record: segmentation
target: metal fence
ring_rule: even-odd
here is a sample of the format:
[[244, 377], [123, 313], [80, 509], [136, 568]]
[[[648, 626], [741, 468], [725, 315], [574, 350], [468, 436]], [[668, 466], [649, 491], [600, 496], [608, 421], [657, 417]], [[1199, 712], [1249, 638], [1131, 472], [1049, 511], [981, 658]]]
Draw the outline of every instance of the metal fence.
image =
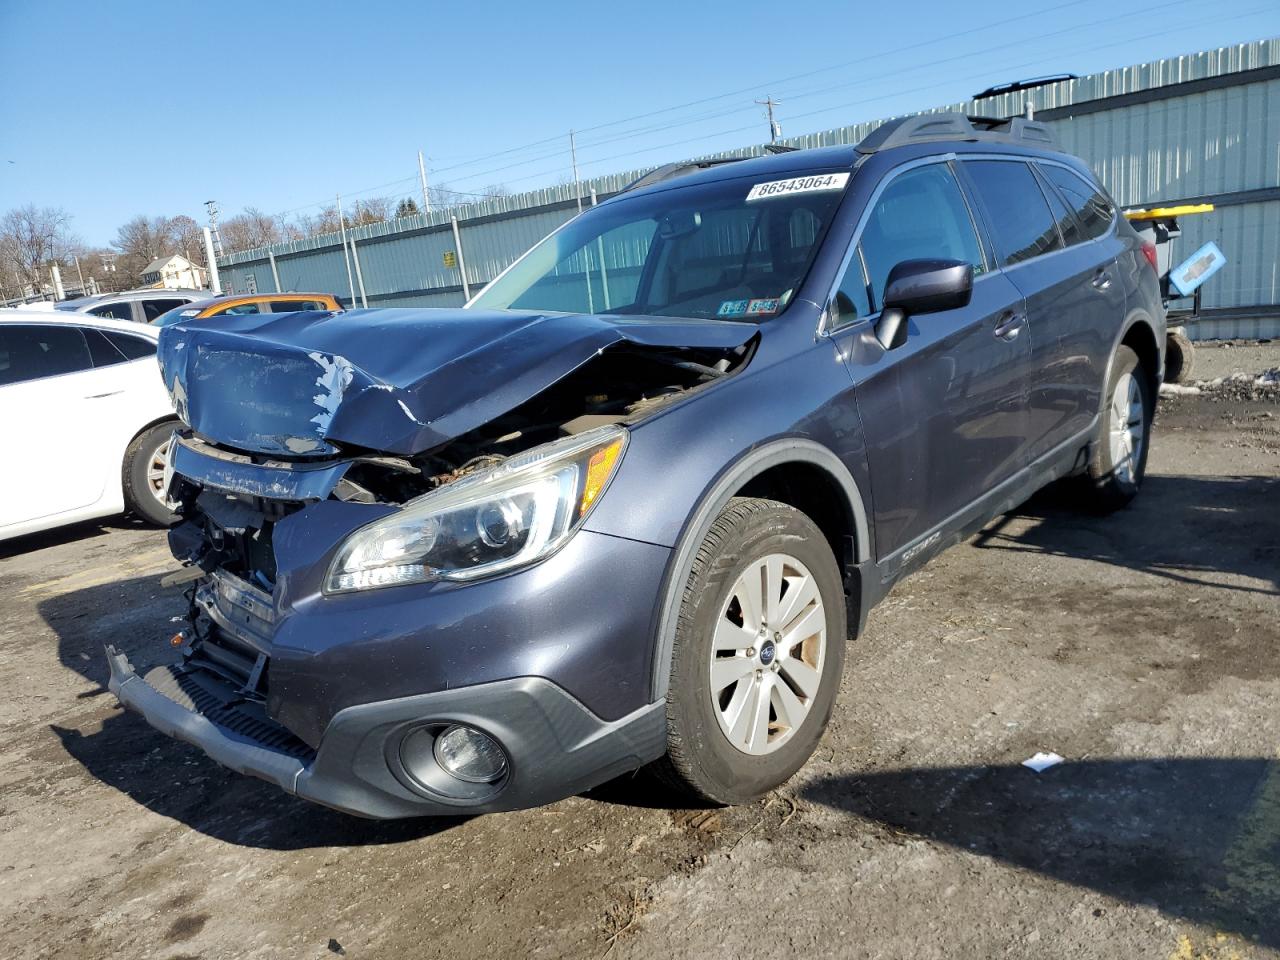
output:
[[[1192, 334], [1202, 337], [1280, 336], [1280, 39], [1269, 39], [1117, 69], [1029, 90], [934, 109], [992, 116], [1018, 115], [1032, 102], [1038, 119], [1050, 121], [1064, 147], [1089, 162], [1121, 205], [1130, 206], [1206, 200], [1217, 204], [1214, 214], [1185, 218], [1177, 250], [1185, 256], [1212, 238], [1228, 255], [1229, 265], [1204, 288], [1205, 319]], [[473, 294], [534, 243], [577, 213], [578, 197], [607, 199], [646, 171], [632, 170], [589, 180], [348, 229], [350, 247], [345, 254], [339, 234], [328, 234], [229, 255], [219, 260], [224, 287], [235, 291], [322, 290], [338, 294], [346, 301], [360, 297], [360, 278], [370, 306], [457, 306], [465, 301], [464, 288]], [[877, 120], [791, 138], [782, 142], [801, 148], [858, 142], [883, 121]], [[760, 145], [716, 155], [751, 156], [764, 152]]]

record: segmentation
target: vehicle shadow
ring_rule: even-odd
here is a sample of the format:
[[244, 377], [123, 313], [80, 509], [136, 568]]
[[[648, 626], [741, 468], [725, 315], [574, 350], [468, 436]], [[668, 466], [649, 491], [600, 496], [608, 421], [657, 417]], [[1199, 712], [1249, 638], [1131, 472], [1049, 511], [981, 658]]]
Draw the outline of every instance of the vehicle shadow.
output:
[[158, 530], [143, 521], [126, 515], [108, 517], [82, 521], [42, 531], [26, 534], [0, 542], [0, 560], [40, 550], [107, 534], [113, 531], [132, 530]]
[[113, 787], [154, 812], [179, 821], [204, 834], [240, 846], [278, 850], [389, 844], [422, 839], [453, 828], [466, 818], [440, 818], [387, 821], [364, 820], [298, 799], [269, 784], [223, 769], [196, 748], [154, 731], [141, 717], [120, 709], [106, 689], [108, 674], [103, 645], [115, 644], [139, 667], [165, 662], [173, 656], [166, 639], [181, 625], [169, 621], [185, 612], [186, 601], [180, 588], [161, 589], [159, 574], [94, 586], [40, 601], [39, 613], [58, 635], [58, 662], [96, 684], [81, 699], [101, 698], [111, 711], [93, 733], [55, 724], [48, 727], [66, 752], [98, 780]]
[[1249, 938], [1273, 948], [1280, 947], [1280, 762], [1261, 758], [1174, 758], [1150, 760], [1107, 760], [1068, 762], [1037, 775], [1019, 764], [898, 770], [828, 777], [805, 786], [800, 795], [808, 801], [883, 824], [890, 829], [945, 844], [1135, 904], [1150, 904], [1165, 913]]
[[[1280, 594], [1280, 478], [1263, 476], [1185, 476], [1147, 475], [1141, 494], [1127, 508], [1107, 516], [1084, 515], [1073, 503], [1075, 492], [1070, 484], [1051, 485], [982, 530], [971, 543], [978, 548], [1020, 551], [1094, 560], [1138, 570], [1182, 583], [1264, 595]], [[1212, 574], [1241, 576], [1260, 581], [1267, 586], [1223, 582]], [[1021, 519], [1040, 521], [1025, 530], [1010, 530]]]

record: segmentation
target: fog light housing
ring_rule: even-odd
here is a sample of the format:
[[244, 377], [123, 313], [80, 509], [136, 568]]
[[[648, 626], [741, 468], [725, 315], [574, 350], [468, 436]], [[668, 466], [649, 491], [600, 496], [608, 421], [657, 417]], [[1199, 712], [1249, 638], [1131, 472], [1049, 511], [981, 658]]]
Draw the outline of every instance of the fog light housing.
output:
[[455, 723], [435, 738], [434, 756], [441, 769], [451, 776], [468, 783], [492, 783], [502, 778], [508, 766], [505, 753], [499, 744], [489, 736], [474, 728]]

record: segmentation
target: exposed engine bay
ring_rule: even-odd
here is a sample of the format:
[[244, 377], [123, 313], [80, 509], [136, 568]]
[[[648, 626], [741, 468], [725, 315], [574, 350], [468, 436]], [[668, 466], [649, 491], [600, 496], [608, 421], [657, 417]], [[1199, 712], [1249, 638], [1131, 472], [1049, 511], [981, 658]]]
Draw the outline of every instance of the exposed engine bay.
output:
[[[289, 470], [310, 468], [329, 462], [341, 463], [344, 468], [326, 498], [362, 504], [400, 504], [503, 462], [509, 457], [548, 442], [610, 424], [635, 422], [690, 393], [742, 368], [754, 348], [754, 340], [733, 349], [654, 348], [626, 343], [607, 348], [566, 376], [521, 405], [438, 447], [408, 456], [392, 455], [344, 444], [335, 456], [286, 458], [236, 450], [188, 432], [183, 442], [235, 463], [267, 465]], [[307, 500], [196, 485], [177, 473], [171, 492], [185, 520], [170, 535], [179, 558], [207, 570], [222, 568], [270, 593], [275, 579], [271, 534], [273, 523], [305, 506]]]

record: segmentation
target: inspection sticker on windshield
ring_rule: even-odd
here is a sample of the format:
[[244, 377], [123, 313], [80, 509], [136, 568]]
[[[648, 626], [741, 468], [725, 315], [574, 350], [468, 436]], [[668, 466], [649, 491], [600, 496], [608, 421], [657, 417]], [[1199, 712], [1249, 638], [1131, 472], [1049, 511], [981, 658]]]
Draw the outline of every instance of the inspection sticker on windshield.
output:
[[748, 301], [744, 299], [740, 300], [728, 300], [721, 303], [717, 311], [717, 316], [723, 317], [732, 316], [741, 316], [746, 314], [748, 309]]
[[778, 312], [780, 302], [780, 298], [759, 298], [750, 300], [747, 306], [746, 313], [747, 316], [757, 316], [766, 315]]
[[746, 197], [747, 202], [780, 196], [800, 193], [842, 190], [847, 184], [850, 175], [847, 171], [842, 173], [822, 174], [755, 184]]

